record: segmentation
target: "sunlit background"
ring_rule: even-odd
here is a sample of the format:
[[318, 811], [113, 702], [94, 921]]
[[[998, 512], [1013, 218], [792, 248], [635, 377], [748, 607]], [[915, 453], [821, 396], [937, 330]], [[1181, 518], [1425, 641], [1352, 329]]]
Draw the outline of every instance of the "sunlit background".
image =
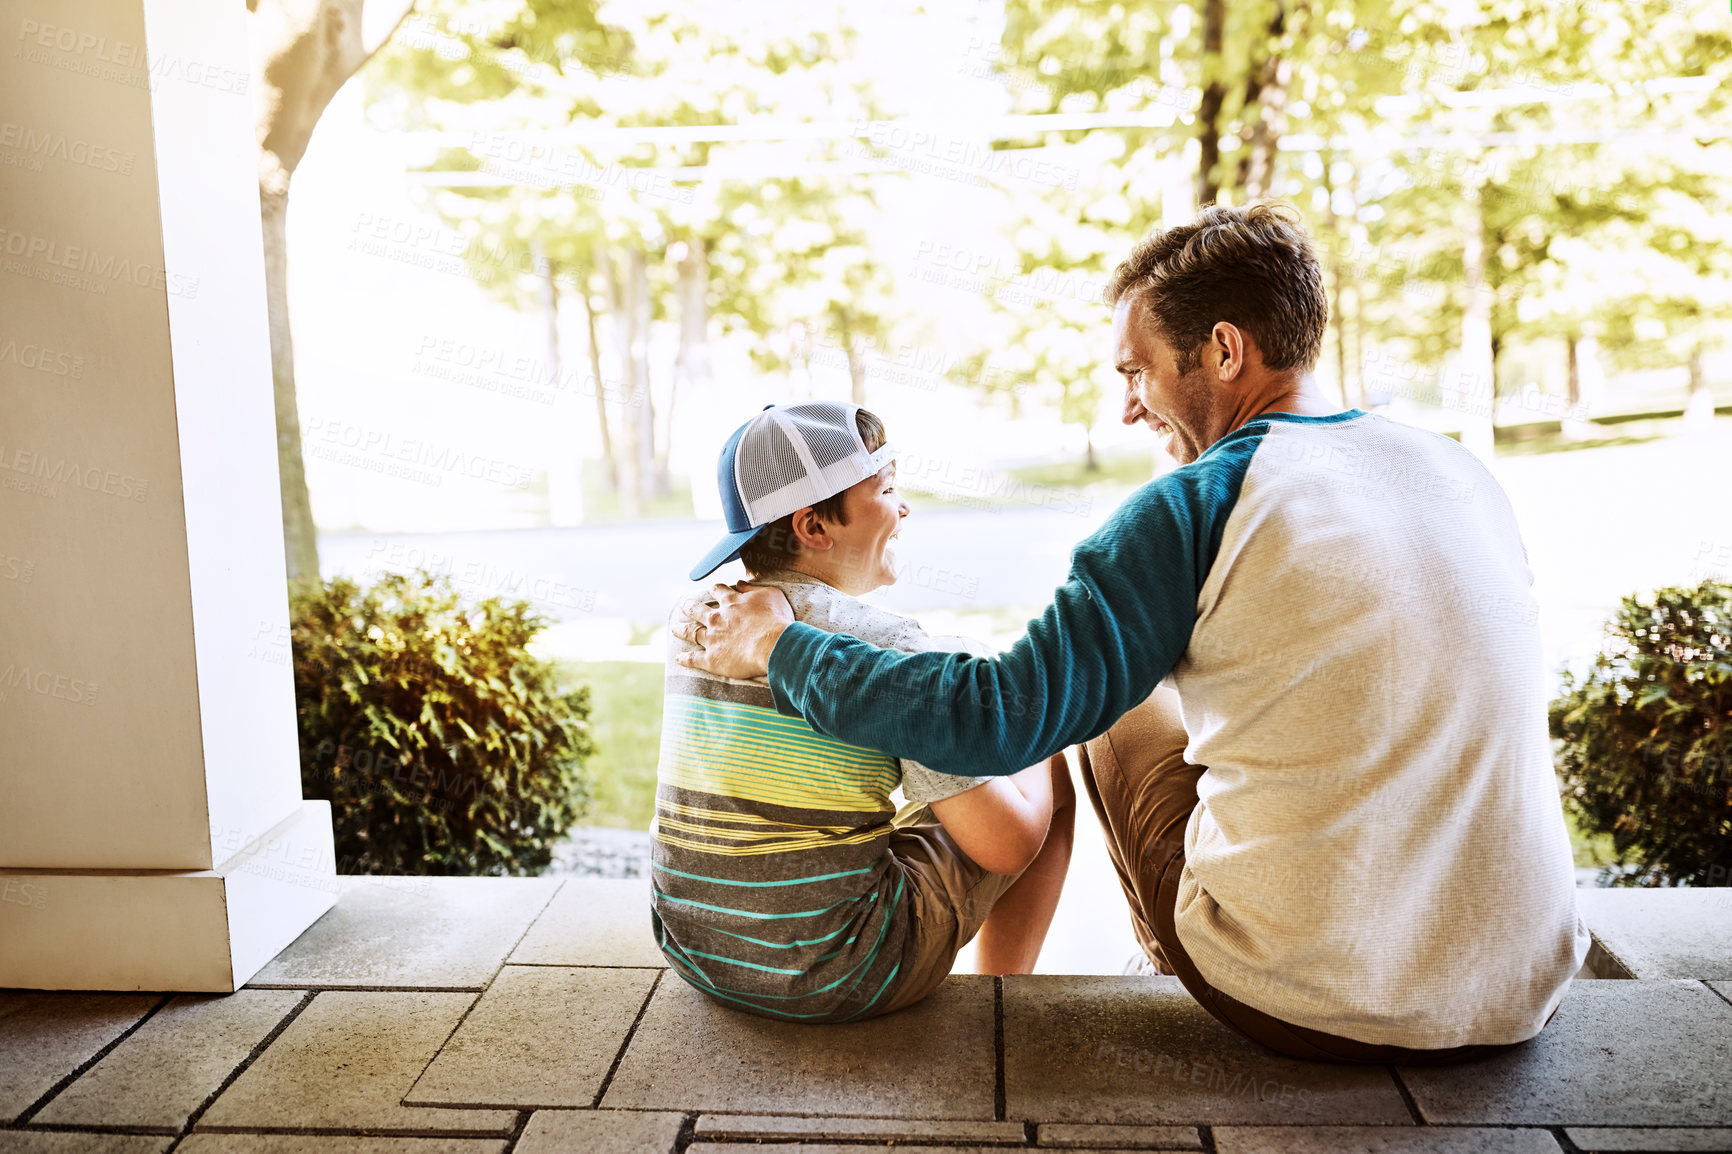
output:
[[[444, 570], [466, 594], [526, 597], [556, 622], [540, 645], [594, 691], [596, 825], [646, 829], [652, 812], [664, 621], [691, 565], [721, 532], [713, 461], [726, 434], [769, 402], [853, 398], [886, 419], [914, 514], [898, 544], [899, 583], [873, 597], [936, 631], [1011, 643], [1065, 575], [1069, 551], [1136, 486], [1170, 466], [1145, 429], [1121, 427], [1101, 284], [1136, 239], [1211, 200], [1288, 199], [1314, 234], [1333, 311], [1317, 380], [1340, 401], [1459, 438], [1484, 457], [1516, 505], [1535, 577], [1549, 676], [1590, 656], [1621, 595], [1732, 572], [1732, 261], [1726, 248], [1732, 168], [1725, 99], [1727, 12], [1713, 3], [1149, 3], [576, 2], [422, 0], [403, 18], [367, 11], [390, 39], [332, 99], [294, 176], [286, 247], [301, 447], [323, 574]], [[1076, 869], [1040, 969], [1088, 969], [1131, 942], [1113, 880], [1086, 814]]]

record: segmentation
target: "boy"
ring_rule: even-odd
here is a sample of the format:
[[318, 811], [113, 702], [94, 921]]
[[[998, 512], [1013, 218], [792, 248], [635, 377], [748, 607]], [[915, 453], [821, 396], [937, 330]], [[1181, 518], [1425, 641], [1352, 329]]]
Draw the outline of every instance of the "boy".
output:
[[[891, 1012], [927, 996], [948, 974], [958, 951], [980, 931], [979, 972], [1030, 972], [1049, 925], [1070, 856], [1075, 801], [1063, 756], [1003, 778], [962, 778], [818, 735], [802, 720], [777, 713], [766, 682], [716, 678], [678, 665], [675, 654], [693, 647], [670, 635], [653, 847], [653, 921], [657, 939], [675, 972], [715, 999], [765, 1016], [801, 1022], [848, 1021]], [[816, 403], [768, 408], [734, 432], [717, 469], [730, 532], [690, 573], [697, 581], [737, 555], [754, 581], [783, 588], [799, 620], [907, 651], [957, 648], [959, 639], [928, 638], [914, 621], [866, 605], [855, 597], [897, 580], [890, 543], [910, 509], [895, 493], [893, 450], [877, 417], [853, 404]], [[888, 796], [899, 784], [909, 804], [897, 813]]]

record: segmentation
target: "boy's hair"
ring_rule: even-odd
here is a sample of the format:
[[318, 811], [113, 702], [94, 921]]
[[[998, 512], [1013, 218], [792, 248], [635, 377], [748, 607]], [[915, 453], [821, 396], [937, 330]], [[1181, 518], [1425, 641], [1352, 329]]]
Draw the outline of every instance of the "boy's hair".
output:
[[1182, 375], [1199, 367], [1202, 346], [1218, 321], [1230, 322], [1253, 336], [1266, 366], [1273, 371], [1310, 370], [1319, 356], [1329, 312], [1318, 261], [1296, 211], [1286, 204], [1257, 203], [1240, 209], [1211, 204], [1202, 210], [1194, 222], [1150, 234], [1115, 270], [1104, 295], [1109, 306], [1130, 298], [1143, 304], [1147, 319], [1174, 350], [1177, 369]]
[[[771, 523], [741, 547], [739, 556], [749, 575], [755, 576], [786, 567], [789, 561], [800, 553], [800, 542], [792, 527], [795, 514], [791, 513]], [[874, 452], [883, 446], [887, 440], [883, 423], [876, 415], [863, 408], [856, 411], [855, 424], [867, 451]], [[845, 490], [814, 504], [811, 509], [822, 519], [841, 524], [848, 523], [844, 507]]]

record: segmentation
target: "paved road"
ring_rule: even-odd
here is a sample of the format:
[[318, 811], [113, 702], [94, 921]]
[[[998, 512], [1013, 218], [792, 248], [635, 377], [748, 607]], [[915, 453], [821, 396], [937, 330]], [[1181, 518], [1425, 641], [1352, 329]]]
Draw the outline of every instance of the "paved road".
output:
[[[1725, 461], [1732, 460], [1732, 420], [1723, 419], [1705, 436], [1668, 436], [1632, 446], [1500, 459], [1493, 468], [1520, 520], [1540, 604], [1544, 671], [1551, 686], [1563, 662], [1579, 663], [1598, 648], [1603, 623], [1623, 594], [1662, 583], [1694, 583], [1711, 574], [1732, 579], [1732, 504], [1723, 499]], [[661, 521], [543, 529], [426, 534], [322, 533], [321, 554], [327, 573], [367, 574], [424, 564], [450, 572], [469, 595], [506, 594], [532, 600], [554, 619], [576, 623], [620, 619], [637, 624], [657, 623], [691, 586], [683, 576], [722, 532], [719, 522]], [[1066, 571], [1070, 549], [1105, 519], [1129, 489], [1092, 494], [1087, 511], [1019, 504], [986, 509], [919, 509], [908, 519], [897, 548], [901, 581], [872, 599], [900, 613], [1044, 606]], [[731, 581], [741, 574], [736, 564], [717, 575]]]
[[[375, 575], [384, 571], [406, 571], [418, 565], [450, 573], [463, 592], [479, 596], [496, 593], [527, 598], [556, 620], [614, 617], [637, 623], [659, 622], [691, 587], [684, 574], [723, 533], [722, 523], [681, 520], [606, 524], [581, 527], [439, 533], [321, 533], [320, 546], [324, 574]], [[896, 546], [900, 582], [873, 599], [897, 612], [1044, 605], [1067, 571], [1070, 549], [1104, 519], [1118, 499], [1093, 502], [1087, 513], [1014, 506], [999, 509], [920, 511], [909, 518]], [[716, 575], [731, 581], [743, 574], [732, 564]]]

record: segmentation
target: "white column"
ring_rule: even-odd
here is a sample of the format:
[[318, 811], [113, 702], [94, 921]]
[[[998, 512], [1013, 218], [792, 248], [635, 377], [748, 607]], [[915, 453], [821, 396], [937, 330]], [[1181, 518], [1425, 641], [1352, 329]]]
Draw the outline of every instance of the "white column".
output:
[[0, 987], [234, 990], [336, 900], [328, 804], [300, 798], [245, 7], [223, 0], [0, 0], [0, 561]]

